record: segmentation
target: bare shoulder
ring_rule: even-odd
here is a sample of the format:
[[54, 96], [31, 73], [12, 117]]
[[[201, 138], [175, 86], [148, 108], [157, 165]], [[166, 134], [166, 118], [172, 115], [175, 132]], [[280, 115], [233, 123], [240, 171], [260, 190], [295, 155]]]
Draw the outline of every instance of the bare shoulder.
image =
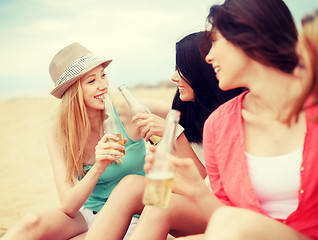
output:
[[139, 100], [149, 108], [151, 112], [163, 118], [165, 118], [169, 111], [170, 111], [172, 104], [172, 103], [167, 101], [166, 99], [150, 98], [142, 98]]
[[118, 95], [114, 95], [113, 97], [112, 95], [112, 100], [117, 112], [120, 117], [124, 117], [131, 118], [130, 110], [128, 105], [124, 98]]
[[[149, 108], [149, 109], [152, 113], [157, 115], [163, 118], [165, 118], [168, 113], [170, 110], [172, 105], [171, 101], [169, 101], [166, 99], [157, 98], [141, 97], [136, 96], [137, 100]], [[128, 103], [126, 101], [121, 95], [117, 94], [113, 94], [112, 96], [112, 100], [121, 119], [122, 118], [126, 118], [131, 119], [130, 111]]]

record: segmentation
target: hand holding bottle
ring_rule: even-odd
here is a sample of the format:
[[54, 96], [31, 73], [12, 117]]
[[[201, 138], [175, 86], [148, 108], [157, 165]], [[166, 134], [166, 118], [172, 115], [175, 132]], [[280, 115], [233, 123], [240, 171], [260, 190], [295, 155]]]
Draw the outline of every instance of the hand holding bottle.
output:
[[[205, 195], [209, 191], [198, 170], [194, 163], [194, 161], [190, 158], [179, 158], [169, 154], [169, 159], [170, 159], [175, 169], [174, 173], [173, 188], [172, 187], [173, 192], [186, 196], [193, 199], [198, 198], [204, 194]], [[152, 169], [155, 159], [156, 146], [149, 147], [149, 153], [146, 155], [144, 169], [147, 174]]]
[[166, 124], [166, 120], [154, 114], [150, 113], [139, 113], [135, 115], [134, 115], [132, 119], [132, 123], [136, 123], [137, 127], [141, 133], [141, 136], [147, 141], [149, 140], [152, 135], [153, 137], [153, 135], [162, 137]]
[[180, 112], [176, 110], [171, 110], [167, 116], [167, 123], [162, 139], [158, 145], [157, 150], [154, 154], [155, 159], [150, 170], [148, 172], [146, 176], [146, 184], [143, 196], [143, 203], [148, 205], [152, 205], [164, 208], [168, 207], [169, 202], [172, 190], [173, 181], [174, 175], [174, 168], [171, 159], [171, 154], [170, 154], [174, 147], [176, 128], [180, 118]]
[[[151, 112], [148, 107], [137, 100], [127, 88], [125, 84], [122, 84], [122, 85], [118, 87], [119, 91], [121, 92], [125, 99], [129, 107], [131, 114], [132, 117], [139, 113], [151, 114]], [[152, 135], [147, 139], [152, 145], [156, 145], [160, 142], [161, 138], [161, 137], [156, 135]]]
[[[95, 148], [95, 164], [101, 172], [104, 172], [107, 166], [111, 164], [113, 162], [117, 163], [121, 163], [122, 162], [121, 157], [122, 159], [124, 155], [123, 150], [124, 152], [125, 148], [124, 146], [118, 143], [119, 139], [116, 135], [112, 134], [105, 134], [98, 143]], [[127, 138], [123, 139], [123, 144], [127, 142]]]

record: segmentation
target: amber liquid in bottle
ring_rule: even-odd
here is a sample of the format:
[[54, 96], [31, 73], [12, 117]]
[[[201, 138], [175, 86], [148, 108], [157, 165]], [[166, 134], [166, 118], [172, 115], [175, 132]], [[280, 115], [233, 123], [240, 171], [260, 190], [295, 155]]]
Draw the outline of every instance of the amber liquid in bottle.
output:
[[[114, 134], [116, 136], [120, 139], [117, 141], [116, 142], [121, 145], [124, 146], [124, 142], [122, 133], [118, 133]], [[125, 153], [125, 149], [123, 150], [118, 150], [124, 155], [121, 157], [117, 159], [120, 160], [125, 157], [126, 151]], [[109, 140], [107, 141], [114, 141], [111, 139]], [[112, 149], [114, 148], [110, 148], [108, 149]]]
[[174, 144], [176, 128], [179, 121], [180, 116], [180, 112], [176, 110], [171, 110], [167, 117], [167, 123], [162, 139], [158, 145], [156, 151], [154, 155], [155, 160], [150, 170], [146, 176], [146, 184], [142, 200], [145, 205], [153, 205], [162, 208], [167, 208], [168, 206], [172, 190], [173, 180], [174, 174], [173, 165], [168, 153], [171, 153]]
[[[122, 133], [120, 123], [114, 111], [113, 105], [111, 100], [109, 94], [105, 94], [104, 96], [105, 112], [105, 118], [103, 124], [104, 129], [104, 133], [109, 133], [114, 135], [118, 137], [119, 139], [120, 140], [116, 141], [118, 143], [123, 146], [124, 146], [123, 134]], [[125, 149], [123, 150], [119, 150], [120, 152], [124, 154], [123, 156], [117, 158], [116, 162], [114, 163], [122, 162], [121, 159], [125, 158]], [[111, 139], [110, 139], [107, 141], [115, 141]], [[108, 149], [112, 149], [114, 148], [110, 148]]]

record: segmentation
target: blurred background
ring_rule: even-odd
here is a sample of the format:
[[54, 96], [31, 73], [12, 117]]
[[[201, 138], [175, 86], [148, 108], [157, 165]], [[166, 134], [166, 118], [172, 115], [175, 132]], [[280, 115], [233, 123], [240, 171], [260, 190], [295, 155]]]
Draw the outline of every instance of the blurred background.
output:
[[[116, 88], [120, 83], [125, 83], [129, 86], [138, 85], [155, 85], [163, 81], [169, 80], [175, 66], [174, 51], [176, 42], [189, 33], [205, 29], [206, 18], [212, 4], [222, 2], [222, 0], [159, 0], [68, 0], [0, 0], [0, 99], [27, 96], [47, 96], [53, 85], [48, 73], [48, 66], [53, 56], [63, 47], [75, 41], [79, 42], [101, 58], [113, 58], [113, 63], [109, 66], [107, 73], [111, 80], [111, 87]], [[284, 0], [295, 17], [297, 24], [303, 15], [318, 6], [318, 0]]]
[[[12, 226], [27, 213], [39, 211], [47, 208], [58, 207], [58, 200], [45, 141], [46, 127], [56, 110], [59, 101], [48, 94], [54, 86], [48, 74], [48, 66], [53, 56], [63, 47], [75, 41], [79, 42], [101, 58], [113, 59], [106, 72], [110, 80], [111, 90], [116, 91], [118, 85], [125, 83], [138, 98], [151, 97], [171, 102], [176, 89], [168, 86], [175, 67], [175, 43], [187, 34], [205, 29], [206, 18], [211, 5], [221, 1], [213, 0], [133, 0], [0, 0], [0, 167], [0, 238]], [[300, 28], [300, 17], [318, 7], [318, 0], [285, 0]]]

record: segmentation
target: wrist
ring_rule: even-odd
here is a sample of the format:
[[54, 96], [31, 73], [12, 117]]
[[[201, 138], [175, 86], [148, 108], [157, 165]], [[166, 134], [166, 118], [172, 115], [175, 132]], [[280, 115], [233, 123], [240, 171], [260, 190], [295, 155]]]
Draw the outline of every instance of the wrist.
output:
[[92, 171], [92, 173], [99, 175], [100, 175], [104, 172], [106, 168], [109, 164], [101, 164], [97, 162], [95, 162], [95, 163], [92, 167], [90, 171]]

